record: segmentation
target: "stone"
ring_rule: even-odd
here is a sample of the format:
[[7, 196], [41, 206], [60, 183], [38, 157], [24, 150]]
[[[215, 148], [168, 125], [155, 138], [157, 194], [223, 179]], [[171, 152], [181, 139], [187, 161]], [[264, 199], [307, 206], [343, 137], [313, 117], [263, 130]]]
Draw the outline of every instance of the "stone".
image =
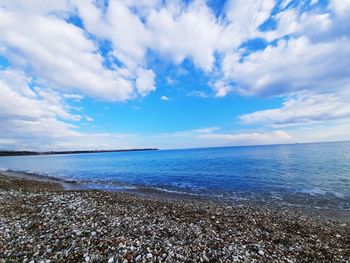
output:
[[205, 262], [210, 262], [209, 258], [205, 255], [207, 254], [203, 254], [202, 257]]

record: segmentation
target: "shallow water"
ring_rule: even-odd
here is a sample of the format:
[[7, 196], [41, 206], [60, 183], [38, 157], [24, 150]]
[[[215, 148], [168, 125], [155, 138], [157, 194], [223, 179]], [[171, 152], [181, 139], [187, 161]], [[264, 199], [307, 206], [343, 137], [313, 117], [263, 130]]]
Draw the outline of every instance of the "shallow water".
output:
[[65, 155], [30, 156], [10, 157], [0, 157], [0, 167], [3, 171], [8, 169], [29, 172], [56, 177], [60, 179], [80, 181], [87, 188], [94, 188], [110, 190], [145, 189], [154, 189], [158, 191], [182, 193], [198, 196], [213, 197], [227, 200], [256, 200], [264, 202], [278, 202], [296, 206], [306, 206], [336, 209], [350, 209], [350, 142], [339, 142], [335, 143], [326, 143], [262, 146], [209, 148], [197, 149], [132, 152], [100, 153]]

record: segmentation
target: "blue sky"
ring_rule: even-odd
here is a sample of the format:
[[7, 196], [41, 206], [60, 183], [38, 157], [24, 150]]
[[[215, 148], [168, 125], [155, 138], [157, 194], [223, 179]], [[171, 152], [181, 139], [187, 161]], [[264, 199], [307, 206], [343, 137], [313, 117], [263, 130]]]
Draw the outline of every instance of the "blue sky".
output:
[[31, 2], [23, 0], [0, 0], [0, 128], [0, 149], [22, 149], [45, 150], [134, 148], [144, 147], [177, 148], [349, 140], [350, 114], [350, 0], [321, 1], [317, 0], [292, 1], [288, 0], [167, 1], [149, 0], [136, 1], [68, 0], [54, 2], [46, 0]]

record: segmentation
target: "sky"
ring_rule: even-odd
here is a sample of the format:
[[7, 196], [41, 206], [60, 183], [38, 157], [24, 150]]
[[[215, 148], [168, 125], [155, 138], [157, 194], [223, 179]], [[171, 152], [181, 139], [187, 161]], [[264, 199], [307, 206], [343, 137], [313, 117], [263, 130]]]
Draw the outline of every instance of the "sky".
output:
[[350, 0], [245, 0], [209, 1], [107, 0], [0, 0], [0, 149], [17, 150], [64, 150], [119, 149], [154, 147], [162, 149], [329, 141], [350, 140]]

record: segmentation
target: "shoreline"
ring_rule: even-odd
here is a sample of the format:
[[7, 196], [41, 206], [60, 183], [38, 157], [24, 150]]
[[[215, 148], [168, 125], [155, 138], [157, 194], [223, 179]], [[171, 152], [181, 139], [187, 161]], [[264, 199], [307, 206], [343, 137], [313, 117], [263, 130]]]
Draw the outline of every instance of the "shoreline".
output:
[[[178, 201], [196, 201], [214, 203], [218, 205], [226, 205], [246, 207], [250, 206], [259, 207], [269, 207], [275, 209], [283, 209], [321, 220], [329, 220], [343, 222], [350, 222], [350, 209], [344, 209], [324, 207], [313, 207], [311, 206], [294, 204], [283, 201], [270, 199], [269, 201], [254, 200], [247, 198], [241, 198], [233, 199], [188, 193], [186, 192], [170, 191], [153, 187], [139, 186], [130, 186], [120, 182], [109, 185], [102, 185], [87, 181], [83, 181], [69, 180], [48, 175], [44, 175], [28, 172], [9, 170], [4, 171], [0, 171], [0, 174], [7, 176], [26, 180], [30, 180], [43, 182], [56, 183], [60, 185], [63, 190], [78, 191], [98, 191], [116, 193], [120, 192], [148, 199]], [[310, 195], [310, 199], [314, 198]]]
[[57, 182], [50, 182], [3, 175], [0, 171], [0, 262], [50, 260], [54, 262], [130, 262], [347, 262], [350, 258], [350, 226], [349, 222], [320, 219], [292, 210], [264, 206], [221, 204], [208, 200], [183, 200], [143, 197], [130, 193], [93, 190], [64, 190], [63, 186]]

